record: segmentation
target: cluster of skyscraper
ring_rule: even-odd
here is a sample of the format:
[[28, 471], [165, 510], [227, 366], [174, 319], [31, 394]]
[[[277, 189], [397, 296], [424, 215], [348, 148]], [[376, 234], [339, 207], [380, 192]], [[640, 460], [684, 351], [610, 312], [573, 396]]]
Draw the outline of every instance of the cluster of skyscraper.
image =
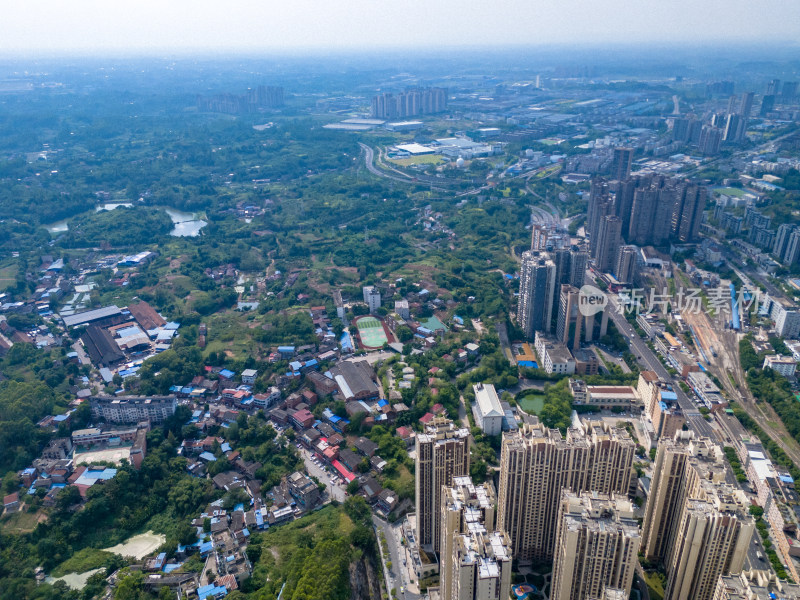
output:
[[[747, 128], [753, 109], [755, 93], [750, 92], [739, 95], [733, 94], [733, 82], [718, 82], [718, 89], [712, 90], [712, 95], [730, 96], [726, 111], [713, 114], [709, 122], [704, 122], [692, 116], [680, 116], [672, 119], [672, 140], [679, 142], [697, 144], [699, 150], [702, 154], [711, 155], [718, 154], [723, 144], [737, 144], [745, 141]], [[761, 98], [759, 117], [767, 117], [776, 110], [776, 105], [790, 105], [796, 101], [798, 82], [784, 82], [782, 88], [780, 80], [775, 79], [769, 82], [766, 92]]]
[[532, 338], [536, 331], [550, 332], [559, 310], [561, 285], [567, 285], [578, 289], [583, 285], [588, 261], [588, 254], [577, 247], [571, 247], [542, 252], [533, 250], [523, 252], [520, 273], [520, 288], [517, 315], [517, 322], [527, 338]]
[[199, 110], [204, 111], [217, 112], [229, 114], [247, 114], [257, 112], [261, 109], [281, 107], [284, 103], [284, 87], [261, 85], [254, 88], [248, 89], [245, 94], [237, 95], [228, 93], [205, 97], [197, 95], [197, 106]]
[[773, 79], [768, 83], [766, 92], [762, 99], [760, 116], [764, 117], [774, 110], [775, 106], [779, 103], [788, 104], [792, 103], [797, 99], [798, 82], [786, 81], [781, 87], [781, 81], [778, 79]]
[[744, 139], [748, 122], [752, 110], [754, 95], [753, 91], [740, 96], [732, 95], [729, 100], [727, 113], [723, 115], [714, 115], [712, 122], [712, 126], [723, 128], [723, 141], [731, 143], [736, 143], [740, 142]]
[[663, 564], [667, 574], [665, 600], [697, 599], [711, 600], [721, 575], [740, 572], [755, 528], [754, 522], [748, 511], [749, 501], [738, 487], [726, 482], [727, 472], [721, 448], [707, 439], [695, 439], [691, 432], [678, 432], [673, 439], [666, 438], [659, 441], [643, 528], [642, 550], [645, 558]]
[[773, 248], [773, 253], [784, 265], [792, 265], [800, 262], [800, 227], [791, 223], [783, 224], [778, 227]]
[[492, 600], [509, 597], [512, 559], [522, 564], [554, 561], [551, 597], [555, 600], [583, 600], [627, 598], [630, 592], [640, 549], [648, 559], [663, 563], [668, 576], [665, 600], [711, 600], [722, 576], [740, 572], [754, 527], [742, 491], [725, 482], [726, 472], [721, 449], [707, 439], [695, 439], [691, 433], [678, 432], [674, 438], [660, 441], [643, 531], [639, 529], [628, 495], [632, 492], [635, 444], [626, 430], [576, 418], [566, 435], [537, 423], [523, 425], [520, 429], [503, 435], [498, 495], [490, 483], [475, 485], [469, 477], [469, 433], [444, 418], [436, 418], [417, 439], [416, 488], [418, 540], [422, 549], [439, 554], [441, 600]]
[[706, 203], [707, 189], [684, 178], [671, 178], [659, 175], [630, 176], [624, 166], [630, 162], [623, 157], [632, 150], [624, 148], [615, 149], [615, 164], [620, 166], [614, 176], [623, 178], [610, 182], [602, 178], [593, 179], [588, 207], [586, 227], [589, 238], [589, 251], [599, 270], [614, 273], [621, 282], [630, 282], [630, 256], [636, 249], [624, 248], [625, 244], [664, 246], [670, 239], [688, 243], [697, 239]]
[[445, 88], [430, 87], [424, 88], [410, 89], [397, 94], [383, 93], [372, 98], [371, 107], [371, 115], [376, 118], [386, 119], [399, 118], [438, 113], [447, 109], [447, 92]]
[[[681, 178], [669, 178], [662, 175], [645, 175], [631, 178], [611, 184], [602, 179], [593, 180], [587, 215], [588, 231], [590, 235], [590, 250], [594, 259], [599, 253], [607, 263], [613, 255], [606, 257], [608, 243], [604, 243], [604, 238], [623, 238], [631, 243], [642, 245], [662, 245], [671, 239], [687, 242], [696, 240], [698, 235], [706, 200], [706, 188]], [[614, 230], [613, 234], [603, 234], [606, 229]]]
[[[739, 96], [731, 94], [726, 112], [713, 114], [710, 123], [704, 123], [692, 117], [677, 117], [672, 120], [672, 139], [679, 142], [690, 143], [696, 143], [702, 154], [713, 155], [719, 152], [723, 142], [730, 144], [736, 144], [745, 140], [745, 136], [754, 101], [754, 93], [750, 92]], [[770, 112], [774, 106], [774, 96], [770, 102], [766, 97], [762, 102], [762, 116], [765, 108]]]

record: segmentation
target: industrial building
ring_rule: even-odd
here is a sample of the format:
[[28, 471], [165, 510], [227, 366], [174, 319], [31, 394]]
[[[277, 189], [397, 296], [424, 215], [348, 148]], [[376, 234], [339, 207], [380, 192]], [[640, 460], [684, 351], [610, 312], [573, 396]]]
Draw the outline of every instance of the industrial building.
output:
[[373, 400], [378, 398], [379, 390], [376, 383], [377, 376], [371, 366], [365, 361], [342, 361], [329, 370], [344, 400]]

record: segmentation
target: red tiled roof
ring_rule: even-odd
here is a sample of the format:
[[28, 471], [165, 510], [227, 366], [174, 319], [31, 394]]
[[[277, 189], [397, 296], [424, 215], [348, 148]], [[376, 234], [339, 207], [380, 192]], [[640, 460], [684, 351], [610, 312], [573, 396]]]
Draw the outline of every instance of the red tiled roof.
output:
[[72, 484], [83, 474], [87, 467], [85, 466], [79, 466], [68, 479], [68, 483]]
[[355, 475], [348, 470], [344, 465], [337, 460], [333, 460], [332, 464], [337, 471], [349, 482], [355, 479]]

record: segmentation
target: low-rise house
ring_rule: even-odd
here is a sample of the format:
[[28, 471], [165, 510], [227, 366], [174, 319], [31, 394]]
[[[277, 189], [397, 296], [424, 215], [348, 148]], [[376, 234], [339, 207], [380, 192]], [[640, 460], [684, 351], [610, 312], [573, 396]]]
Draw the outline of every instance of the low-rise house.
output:
[[317, 403], [318, 399], [318, 395], [313, 391], [308, 389], [304, 389], [301, 393], [304, 402], [309, 406], [313, 406]]
[[372, 468], [379, 473], [383, 472], [387, 464], [387, 462], [379, 456], [375, 455], [370, 459], [370, 464]]
[[39, 471], [37, 467], [29, 467], [19, 472], [20, 478], [24, 487], [30, 487], [33, 483], [38, 477]]
[[258, 408], [265, 409], [272, 407], [280, 401], [281, 397], [281, 392], [277, 387], [273, 386], [266, 392], [253, 395], [253, 405]]
[[335, 381], [316, 371], [308, 371], [305, 375], [307, 381], [310, 382], [318, 396], [321, 397], [332, 395], [338, 392], [338, 387]]
[[294, 512], [291, 506], [283, 506], [285, 507], [270, 510], [267, 520], [270, 526], [279, 525], [290, 521], [294, 519]]
[[378, 496], [383, 490], [379, 483], [373, 477], [365, 477], [361, 482], [361, 493], [370, 504], [377, 500]]
[[395, 433], [397, 437], [398, 437], [406, 443], [406, 445], [413, 443], [414, 439], [414, 433], [412, 429], [405, 426], [401, 426], [396, 429]]
[[335, 434], [336, 432], [331, 425], [323, 421], [318, 422], [315, 426], [324, 437], [329, 438]]
[[238, 473], [247, 478], [248, 479], [255, 479], [257, 471], [263, 466], [260, 462], [254, 461], [252, 462], [246, 461], [241, 458], [236, 458], [233, 463]]
[[383, 489], [378, 495], [376, 502], [376, 508], [386, 515], [391, 513], [397, 505], [398, 501], [398, 496], [393, 490], [387, 489]]
[[362, 462], [362, 457], [348, 449], [349, 448], [345, 448], [340, 450], [339, 455], [339, 461], [345, 465], [348, 469], [352, 471], [356, 471], [358, 466]]
[[303, 403], [303, 400], [300, 394], [296, 393], [293, 393], [289, 395], [284, 403], [285, 408], [287, 411], [292, 410], [297, 410], [299, 405]]
[[274, 408], [270, 413], [270, 417], [274, 422], [280, 426], [285, 426], [288, 422], [289, 415], [285, 410], [278, 408]]
[[311, 428], [304, 430], [300, 437], [302, 443], [311, 448], [315, 443], [321, 436], [321, 433], [315, 429]]
[[315, 419], [314, 415], [306, 409], [302, 409], [295, 412], [290, 416], [290, 420], [293, 426], [298, 430], [302, 430], [310, 428]]
[[222, 490], [229, 491], [232, 489], [240, 488], [244, 488], [244, 481], [239, 474], [233, 471], [226, 471], [215, 476], [214, 476], [213, 480], [215, 487]]
[[320, 492], [315, 482], [301, 472], [293, 472], [287, 479], [288, 490], [299, 506], [304, 510], [310, 510], [319, 502]]
[[19, 493], [15, 492], [4, 497], [3, 503], [4, 511], [8, 513], [16, 512], [20, 508]]
[[42, 452], [41, 458], [51, 460], [57, 460], [66, 459], [71, 454], [73, 447], [72, 441], [68, 438], [57, 438], [52, 440], [51, 440]]
[[258, 371], [254, 369], [244, 369], [241, 375], [241, 380], [244, 385], [254, 385], [256, 379], [258, 375]]
[[378, 445], [367, 438], [363, 437], [358, 437], [353, 443], [356, 450], [365, 456], [370, 458], [374, 455], [378, 448]]
[[156, 592], [163, 587], [167, 587], [175, 592], [179, 589], [185, 589], [192, 586], [196, 586], [199, 579], [199, 573], [184, 573], [172, 571], [167, 574], [164, 573], [152, 574], [147, 575], [142, 583], [143, 587], [149, 591]]

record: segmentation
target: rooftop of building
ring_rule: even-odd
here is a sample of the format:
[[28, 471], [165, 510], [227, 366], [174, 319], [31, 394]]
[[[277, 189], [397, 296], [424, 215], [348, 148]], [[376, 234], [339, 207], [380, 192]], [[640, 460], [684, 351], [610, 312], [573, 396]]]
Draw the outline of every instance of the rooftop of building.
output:
[[495, 416], [500, 417], [504, 415], [500, 401], [494, 386], [495, 385], [479, 383], [473, 386], [477, 405], [480, 412], [483, 417]]
[[117, 405], [128, 404], [148, 404], [171, 403], [176, 402], [176, 396], [172, 395], [166, 396], [111, 396], [97, 395], [90, 397], [90, 402], [101, 404], [113, 404]]
[[582, 529], [607, 532], [613, 530], [631, 537], [639, 537], [639, 528], [634, 513], [634, 508], [632, 502], [623, 496], [601, 494], [597, 492], [584, 492], [579, 495], [564, 489], [561, 499], [566, 527], [573, 530]]
[[452, 439], [467, 439], [470, 434], [468, 429], [463, 427], [458, 427], [449, 419], [445, 417], [434, 417], [425, 425], [425, 432], [421, 433], [416, 436], [419, 443], [442, 442]]

